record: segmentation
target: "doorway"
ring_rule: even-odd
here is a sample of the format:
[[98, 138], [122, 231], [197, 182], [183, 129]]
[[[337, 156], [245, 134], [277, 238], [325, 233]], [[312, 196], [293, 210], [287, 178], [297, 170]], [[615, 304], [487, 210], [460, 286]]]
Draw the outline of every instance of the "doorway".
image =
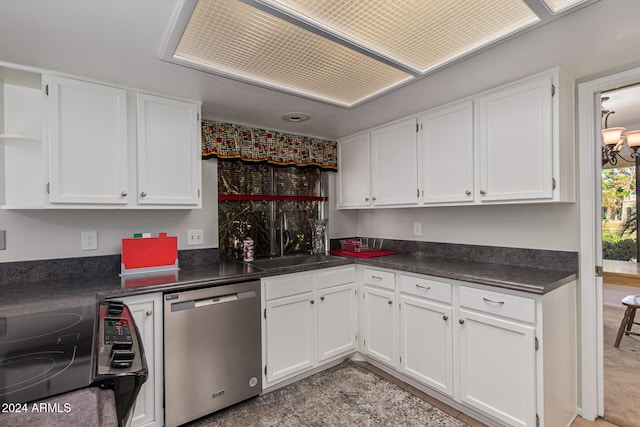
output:
[[602, 240], [600, 191], [602, 187], [601, 176], [601, 147], [594, 141], [600, 141], [601, 127], [601, 93], [640, 83], [640, 67], [578, 84], [578, 150], [579, 154], [580, 240], [580, 276], [579, 293], [580, 329], [579, 336], [581, 403], [580, 401], [581, 414], [584, 418], [592, 420], [604, 413], [603, 299], [603, 283], [601, 271], [602, 263]]

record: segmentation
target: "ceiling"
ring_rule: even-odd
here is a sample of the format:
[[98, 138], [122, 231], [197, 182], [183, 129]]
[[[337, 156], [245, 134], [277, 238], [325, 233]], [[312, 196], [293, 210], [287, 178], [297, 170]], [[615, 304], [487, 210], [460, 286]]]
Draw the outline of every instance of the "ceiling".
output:
[[[402, 81], [390, 91], [377, 92], [360, 104], [340, 105], [302, 93], [295, 93], [263, 83], [249, 82], [241, 77], [184, 66], [167, 60], [166, 52], [171, 51], [184, 11], [193, 10], [197, 0], [113, 0], [106, 2], [79, 0], [1, 0], [0, 5], [0, 62], [20, 65], [107, 82], [142, 90], [203, 101], [203, 117], [328, 138], [337, 138], [459, 98], [558, 65], [585, 73], [598, 73], [609, 57], [619, 65], [631, 46], [637, 46], [637, 31], [632, 11], [634, 6], [617, 0], [587, 0], [568, 10], [562, 11], [572, 0], [523, 0], [539, 19], [540, 23], [526, 27], [525, 31], [499, 39], [498, 43], [479, 47], [468, 55], [437, 62], [435, 68], [402, 73], [411, 74], [411, 81]], [[302, 123], [284, 122], [282, 115], [293, 112], [308, 113], [312, 119]], [[263, 0], [241, 0], [243, 6], [254, 8], [272, 7]], [[314, 3], [306, 0], [277, 0], [277, 4]], [[384, 57], [381, 63], [388, 65], [392, 60]], [[588, 56], [595, 51], [600, 56], [596, 59]], [[615, 26], [622, 21], [628, 20], [628, 25]], [[554, 14], [549, 6], [558, 8]], [[394, 70], [402, 69], [394, 63]]]

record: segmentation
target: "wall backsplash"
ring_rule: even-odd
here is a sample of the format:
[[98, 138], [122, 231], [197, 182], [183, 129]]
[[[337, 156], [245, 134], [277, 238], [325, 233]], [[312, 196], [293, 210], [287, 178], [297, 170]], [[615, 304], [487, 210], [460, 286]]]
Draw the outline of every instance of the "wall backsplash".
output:
[[[0, 263], [0, 286], [10, 283], [29, 283], [47, 280], [59, 280], [104, 277], [117, 277], [121, 270], [121, 255], [106, 255], [104, 256], [84, 257]], [[178, 251], [179, 264], [180, 268], [219, 263], [219, 248], [209, 248], [209, 249], [187, 250]]]
[[[463, 259], [470, 261], [480, 262], [497, 263], [517, 266], [549, 269], [574, 272], [578, 270], [578, 253], [565, 251], [530, 249], [444, 243], [385, 239], [382, 248], [400, 253], [414, 253], [418, 252], [427, 253], [435, 257]], [[330, 239], [330, 249], [340, 249], [340, 239]], [[360, 238], [358, 237], [344, 237], [348, 238]]]

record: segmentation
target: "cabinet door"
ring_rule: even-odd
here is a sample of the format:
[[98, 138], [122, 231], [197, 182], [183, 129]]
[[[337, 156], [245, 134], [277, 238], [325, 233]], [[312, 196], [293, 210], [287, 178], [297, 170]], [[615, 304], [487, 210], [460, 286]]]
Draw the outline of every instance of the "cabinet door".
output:
[[417, 205], [418, 194], [417, 125], [416, 119], [412, 118], [375, 130], [371, 132], [371, 189], [373, 206], [402, 205]]
[[553, 129], [552, 76], [546, 76], [538, 79], [521, 83], [497, 90], [478, 98], [477, 103], [478, 111], [480, 186], [480, 201], [550, 199], [553, 195], [553, 152], [554, 134]]
[[318, 329], [319, 361], [323, 361], [332, 357], [355, 350], [356, 346], [356, 305], [355, 284], [351, 283], [324, 289], [318, 291]]
[[401, 343], [400, 360], [401, 370], [413, 378], [448, 395], [453, 396], [452, 320], [450, 307], [434, 303], [424, 299], [401, 295], [400, 324]]
[[138, 203], [143, 204], [201, 206], [200, 188], [201, 184], [201, 151], [199, 121], [199, 105], [145, 94], [137, 94], [137, 124], [138, 128], [137, 141], [138, 165]]
[[438, 203], [469, 203], [474, 201], [473, 192], [474, 188], [473, 165], [473, 114], [472, 101], [443, 108], [427, 113], [420, 118], [421, 126], [422, 174], [423, 203], [427, 204]]
[[536, 426], [536, 420], [535, 327], [465, 310], [460, 310], [459, 327], [460, 351], [460, 397], [463, 402], [493, 416], [510, 426]]
[[267, 349], [266, 356], [266, 379], [268, 383], [302, 372], [314, 366], [316, 359], [316, 324], [314, 320], [316, 315], [314, 295], [312, 291], [311, 292], [273, 300], [266, 302], [266, 345]]
[[130, 427], [148, 426], [162, 426], [164, 421], [163, 406], [163, 331], [162, 296], [158, 294], [150, 294], [123, 298], [122, 301], [128, 306], [131, 311], [142, 339], [148, 368], [148, 379], [143, 385], [139, 393], [131, 420]]
[[362, 309], [363, 311], [363, 329], [364, 335], [363, 340], [364, 352], [370, 356], [392, 367], [396, 367], [396, 334], [395, 297], [394, 293], [385, 290], [364, 286], [363, 291]]
[[48, 116], [49, 126], [48, 139], [49, 161], [49, 199], [50, 203], [126, 204], [128, 188], [126, 90], [59, 77], [48, 76]]
[[338, 194], [337, 206], [340, 208], [346, 208], [367, 207], [371, 205], [370, 196], [370, 149], [369, 134], [365, 133], [347, 138], [339, 142], [338, 151], [337, 195]]

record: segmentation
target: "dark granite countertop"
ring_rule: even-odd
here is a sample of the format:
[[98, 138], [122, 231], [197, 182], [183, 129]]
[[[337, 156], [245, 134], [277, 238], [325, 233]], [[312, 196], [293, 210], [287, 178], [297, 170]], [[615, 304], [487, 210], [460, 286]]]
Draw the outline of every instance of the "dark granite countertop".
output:
[[358, 260], [360, 264], [446, 278], [493, 286], [505, 289], [510, 289], [540, 295], [545, 294], [565, 284], [577, 279], [577, 272], [517, 266], [450, 258], [434, 257], [424, 253], [410, 253]]
[[154, 292], [171, 292], [207, 286], [213, 286], [277, 275], [352, 264], [358, 264], [422, 274], [470, 282], [541, 295], [549, 292], [577, 278], [577, 272], [527, 267], [436, 257], [421, 253], [412, 253], [365, 259], [333, 257], [330, 261], [265, 269], [261, 269], [236, 261], [223, 261], [219, 263], [186, 268], [152, 277], [131, 276], [125, 281], [118, 277], [41, 281], [43, 282], [7, 284], [0, 286], [0, 316], [57, 309], [66, 306], [77, 306], [95, 302], [96, 298], [115, 298]]

